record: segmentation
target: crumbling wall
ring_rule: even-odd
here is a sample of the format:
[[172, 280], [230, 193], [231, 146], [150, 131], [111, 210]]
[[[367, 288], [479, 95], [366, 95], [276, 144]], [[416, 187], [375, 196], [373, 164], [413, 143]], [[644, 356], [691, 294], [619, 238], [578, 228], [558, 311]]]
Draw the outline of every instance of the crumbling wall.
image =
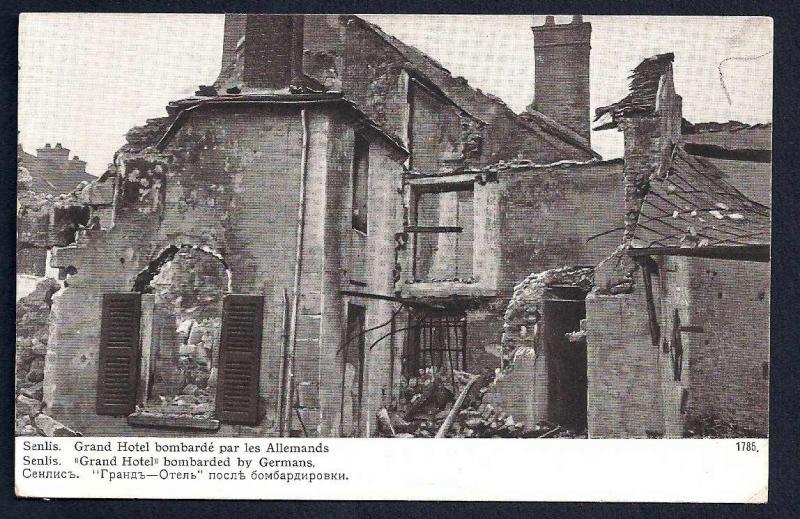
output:
[[487, 392], [484, 400], [525, 423], [533, 424], [550, 418], [548, 409], [549, 393], [548, 361], [541, 334], [544, 300], [555, 296], [550, 292], [558, 287], [572, 287], [584, 294], [593, 287], [593, 272], [591, 268], [562, 267], [530, 275], [516, 286], [505, 312], [501, 345], [503, 367], [498, 373], [494, 383]]
[[358, 21], [345, 21], [344, 70], [342, 74], [342, 88], [347, 98], [353, 101], [370, 119], [395, 136], [404, 135], [404, 118], [406, 103], [406, 91], [403, 70], [405, 63], [404, 57], [381, 39], [378, 35], [364, 27]]
[[[86, 232], [76, 245], [56, 250], [53, 261], [61, 268], [73, 267], [76, 271], [54, 301], [55, 335], [45, 372], [45, 400], [51, 403], [54, 415], [87, 434], [152, 433], [127, 426], [124, 417], [97, 416], [94, 410], [101, 296], [106, 292], [132, 291], [136, 277], [167, 247], [186, 245], [205, 247], [223, 254], [232, 273], [232, 292], [265, 295], [265, 302], [260, 389], [268, 410], [275, 408], [278, 393], [284, 288], [292, 289], [302, 133], [299, 111], [285, 108], [222, 108], [192, 113], [162, 151], [122, 152], [119, 159], [127, 177], [119, 182], [130, 182], [129, 171], [156, 171], [157, 165], [164, 180], [161, 197], [139, 182], [138, 196], [125, 199], [128, 207], [117, 212], [113, 228]], [[275, 421], [274, 410], [261, 425], [268, 429]]]
[[16, 406], [15, 434], [22, 436], [74, 436], [78, 434], [48, 416], [48, 410], [43, 404], [43, 386], [45, 359], [50, 331], [50, 310], [53, 295], [61, 289], [61, 285], [54, 279], [46, 278], [39, 282], [31, 293], [16, 302], [16, 345], [15, 384]]
[[619, 188], [622, 183], [622, 164], [619, 160], [596, 164], [552, 166], [543, 168], [523, 167], [507, 167], [498, 171], [500, 186], [499, 220], [501, 241], [501, 255], [499, 289], [510, 294], [513, 286], [533, 272], [540, 272], [558, 265], [595, 266], [615, 249], [620, 240], [621, 232], [613, 232], [588, 240], [600, 232], [618, 227], [622, 224], [618, 210], [624, 203], [623, 194]]
[[150, 284], [155, 294], [154, 312], [159, 318], [154, 320], [153, 333], [154, 341], [150, 355], [152, 370], [152, 384], [145, 398], [145, 407], [154, 412], [173, 413], [184, 410], [194, 415], [202, 414], [210, 416], [213, 411], [216, 387], [222, 312], [222, 298], [229, 285], [225, 265], [212, 255], [200, 249], [183, 247], [160, 271]]

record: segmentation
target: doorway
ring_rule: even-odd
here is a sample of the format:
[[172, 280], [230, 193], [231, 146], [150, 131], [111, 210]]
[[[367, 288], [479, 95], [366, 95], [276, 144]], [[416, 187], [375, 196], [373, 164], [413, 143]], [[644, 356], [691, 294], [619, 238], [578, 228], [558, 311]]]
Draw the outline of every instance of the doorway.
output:
[[579, 330], [581, 320], [586, 318], [585, 292], [576, 287], [565, 287], [553, 290], [553, 297], [543, 301], [543, 325], [542, 336], [545, 355], [547, 359], [548, 387], [548, 419], [579, 434], [587, 429], [587, 393], [588, 389], [587, 366], [587, 350], [585, 338], [569, 339], [568, 334]]
[[[350, 413], [343, 413], [343, 418], [349, 414], [351, 418], [351, 426], [343, 431], [345, 436], [358, 437], [362, 436], [364, 382], [365, 374], [365, 354], [366, 340], [365, 335], [366, 313], [366, 307], [350, 303], [347, 307], [347, 338], [350, 339], [344, 350], [343, 367], [344, 371], [343, 375], [344, 379], [342, 399], [343, 409], [348, 406]], [[344, 402], [350, 402], [349, 406], [345, 405]]]

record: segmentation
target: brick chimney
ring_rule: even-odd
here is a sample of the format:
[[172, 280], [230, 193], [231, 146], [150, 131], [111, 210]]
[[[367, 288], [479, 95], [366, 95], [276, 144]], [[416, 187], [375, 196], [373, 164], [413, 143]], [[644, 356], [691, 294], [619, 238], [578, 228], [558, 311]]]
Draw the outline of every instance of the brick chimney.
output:
[[591, 23], [582, 21], [582, 15], [575, 15], [570, 23], [556, 25], [554, 16], [547, 16], [543, 25], [533, 26], [535, 61], [535, 84], [534, 101], [529, 107], [563, 124], [585, 138], [590, 142], [590, 93], [589, 86]]
[[217, 84], [236, 82], [242, 87], [263, 88], [280, 90], [288, 87], [291, 80], [301, 74], [303, 46], [303, 15], [275, 15], [225, 14], [225, 20], [221, 69]]

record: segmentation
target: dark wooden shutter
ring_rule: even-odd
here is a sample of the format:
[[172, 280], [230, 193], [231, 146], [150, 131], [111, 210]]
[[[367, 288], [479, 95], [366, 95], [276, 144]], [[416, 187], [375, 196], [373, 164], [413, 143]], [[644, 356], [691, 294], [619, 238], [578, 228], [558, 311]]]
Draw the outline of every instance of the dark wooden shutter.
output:
[[216, 402], [216, 412], [219, 419], [226, 423], [246, 424], [253, 425], [258, 422], [258, 393], [261, 352], [263, 305], [263, 296], [231, 294], [224, 297]]
[[106, 415], [117, 415], [130, 414], [135, 410], [141, 351], [139, 331], [140, 327], [141, 297], [138, 292], [104, 294], [102, 300], [101, 335], [99, 355], [96, 410], [97, 414]]

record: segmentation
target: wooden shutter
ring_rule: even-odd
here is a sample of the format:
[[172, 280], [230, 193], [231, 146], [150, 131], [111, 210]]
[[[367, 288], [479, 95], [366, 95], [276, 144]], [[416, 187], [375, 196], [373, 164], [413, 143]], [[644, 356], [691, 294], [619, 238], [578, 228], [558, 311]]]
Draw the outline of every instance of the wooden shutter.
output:
[[216, 412], [219, 419], [226, 423], [246, 424], [253, 425], [258, 422], [258, 392], [261, 352], [263, 305], [263, 296], [231, 294], [224, 297], [216, 402]]
[[139, 332], [140, 328], [141, 296], [136, 292], [104, 294], [102, 300], [101, 335], [99, 354], [96, 412], [101, 415], [117, 415], [130, 414], [135, 410], [141, 351]]

